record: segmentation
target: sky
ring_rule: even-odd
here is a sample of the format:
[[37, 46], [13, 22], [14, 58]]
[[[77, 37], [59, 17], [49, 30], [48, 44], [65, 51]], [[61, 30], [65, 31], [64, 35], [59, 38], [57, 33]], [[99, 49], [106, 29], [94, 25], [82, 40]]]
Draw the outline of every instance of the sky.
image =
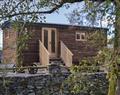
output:
[[51, 23], [65, 24], [70, 24], [66, 16], [66, 15], [76, 8], [77, 7], [79, 6], [79, 8], [82, 8], [84, 4], [84, 2], [80, 2], [82, 3], [75, 3], [70, 5], [70, 8], [66, 9], [66, 7], [62, 7], [57, 11], [59, 12], [55, 12], [51, 14], [46, 15], [46, 22]]

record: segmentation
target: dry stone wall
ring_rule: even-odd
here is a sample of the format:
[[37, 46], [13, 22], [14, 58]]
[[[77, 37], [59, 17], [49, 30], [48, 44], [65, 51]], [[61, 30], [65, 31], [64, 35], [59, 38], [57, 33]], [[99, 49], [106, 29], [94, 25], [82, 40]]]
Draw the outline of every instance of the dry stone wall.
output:
[[[65, 88], [64, 92], [62, 87], [61, 89], [62, 86], [61, 86], [63, 82], [67, 79], [70, 74], [69, 72], [63, 73], [59, 71], [61, 69], [52, 69], [55, 67], [50, 67], [52, 68], [48, 68], [52, 71], [50, 73], [44, 74], [31, 74], [27, 75], [27, 76], [23, 74], [23, 76], [20, 75], [20, 76], [16, 74], [16, 76], [4, 76], [0, 77], [0, 95], [84, 95], [85, 94], [82, 94], [74, 94], [69, 92], [69, 88], [65, 87]], [[99, 79], [102, 80], [106, 87], [107, 82], [106, 77], [106, 75], [102, 73], [100, 74], [93, 74], [92, 77], [93, 80]], [[91, 94], [86, 93], [88, 94], [86, 94], [85, 95], [91, 95]]]

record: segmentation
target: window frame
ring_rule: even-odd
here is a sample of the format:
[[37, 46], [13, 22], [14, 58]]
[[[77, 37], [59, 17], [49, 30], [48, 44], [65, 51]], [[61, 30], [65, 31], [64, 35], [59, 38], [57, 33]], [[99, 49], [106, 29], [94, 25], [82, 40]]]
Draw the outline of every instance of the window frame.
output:
[[[83, 32], [76, 32], [75, 35], [75, 40], [78, 41], [86, 41], [86, 36], [85, 38], [86, 34]], [[77, 35], [79, 35], [80, 39], [77, 38]], [[82, 39], [82, 36], [84, 36], [84, 39]]]

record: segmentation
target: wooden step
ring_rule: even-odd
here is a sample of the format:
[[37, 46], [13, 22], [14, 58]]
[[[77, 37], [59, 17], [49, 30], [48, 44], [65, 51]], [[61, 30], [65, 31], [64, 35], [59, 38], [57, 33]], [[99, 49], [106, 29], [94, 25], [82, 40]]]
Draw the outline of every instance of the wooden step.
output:
[[63, 59], [59, 58], [50, 58], [50, 61], [61, 61]]
[[61, 58], [53, 58], [51, 59], [50, 60], [50, 64], [54, 64], [61, 65], [65, 65]]

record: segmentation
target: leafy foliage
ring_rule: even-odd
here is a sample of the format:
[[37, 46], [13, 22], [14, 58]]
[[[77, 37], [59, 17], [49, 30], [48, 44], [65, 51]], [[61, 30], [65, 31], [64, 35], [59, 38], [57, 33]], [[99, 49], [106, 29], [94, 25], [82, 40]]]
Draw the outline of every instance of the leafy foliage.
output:
[[[30, 38], [30, 30], [29, 32], [25, 26], [26, 26], [26, 23], [16, 22], [12, 25], [15, 25], [16, 29], [17, 33], [18, 31], [17, 35], [18, 34], [17, 41], [16, 45], [17, 43], [17, 49], [16, 47], [17, 51], [16, 49], [17, 57], [16, 59], [18, 60], [16, 60], [17, 62], [17, 67], [19, 67], [23, 66], [23, 51], [27, 49], [27, 41], [30, 40], [31, 36]], [[17, 26], [17, 27], [16, 28], [16, 26]]]
[[115, 7], [113, 3], [112, 4], [110, 0], [105, 0], [105, 2], [94, 2], [87, 0], [83, 0], [86, 2], [82, 3], [83, 7], [81, 9], [81, 5], [79, 8], [79, 6], [67, 15], [67, 17], [70, 23], [75, 24], [83, 25], [86, 26], [86, 25], [89, 26], [97, 26], [104, 27], [104, 22], [108, 24], [109, 29], [112, 29], [113, 28], [113, 24], [115, 20]]
[[65, 90], [66, 88], [68, 92], [65, 93], [71, 93], [73, 95], [80, 95], [78, 94], [87, 95], [106, 95], [107, 93], [107, 86], [108, 88], [107, 84], [108, 85], [105, 73], [101, 73], [99, 72], [100, 70], [100, 66], [99, 68], [98, 63], [95, 62], [97, 61], [92, 62], [92, 63], [88, 60], [83, 60], [80, 64], [79, 66], [73, 66], [71, 69], [72, 74], [68, 77], [68, 79], [64, 82], [63, 87]]
[[[80, 11], [77, 9], [76, 8], [75, 12], [70, 14], [68, 19], [70, 19], [70, 21], [77, 21], [76, 23], [80, 24], [82, 23], [80, 22], [85, 20], [81, 19], [80, 18], [81, 13], [85, 13], [86, 15], [86, 19], [88, 20], [88, 24], [87, 24], [88, 26], [90, 21], [90, 25], [97, 25], [96, 21], [100, 20], [100, 26], [102, 26], [102, 21], [104, 21], [104, 18], [107, 22], [109, 30], [110, 29], [114, 27], [115, 29], [115, 31], [113, 31], [114, 35], [115, 35], [113, 41], [114, 46], [113, 50], [108, 50], [104, 52], [102, 52], [103, 57], [99, 59], [102, 59], [98, 62], [100, 63], [104, 62], [104, 65], [106, 65], [108, 69], [107, 69], [109, 73], [108, 72], [109, 84], [109, 88], [108, 95], [115, 95], [116, 93], [117, 81], [119, 74], [118, 76], [119, 70], [118, 71], [119, 66], [118, 68], [119, 61], [118, 63], [119, 57], [120, 37], [119, 26], [120, 28], [120, 1], [118, 0], [114, 0], [114, 2], [111, 2], [111, 0], [105, 0], [105, 2], [101, 3], [97, 2], [93, 3], [94, 2], [89, 2], [89, 0], [85, 0], [86, 7], [85, 7], [84, 11]], [[112, 33], [107, 33], [110, 34]], [[74, 19], [76, 20], [73, 20]]]

